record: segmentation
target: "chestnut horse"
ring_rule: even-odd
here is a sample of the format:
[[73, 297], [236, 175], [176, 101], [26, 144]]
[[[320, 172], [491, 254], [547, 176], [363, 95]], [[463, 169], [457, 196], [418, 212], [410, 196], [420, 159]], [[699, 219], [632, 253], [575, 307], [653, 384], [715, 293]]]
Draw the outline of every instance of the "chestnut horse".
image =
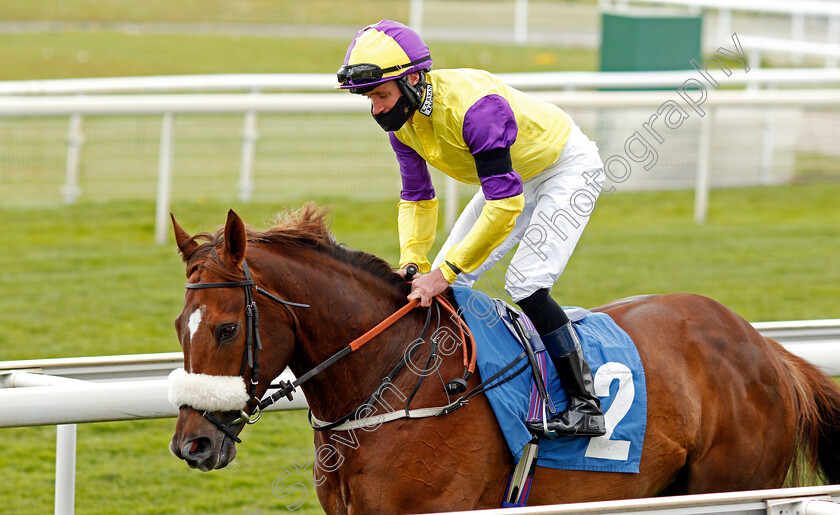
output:
[[[782, 487], [799, 450], [828, 482], [840, 483], [840, 388], [823, 372], [758, 333], [748, 322], [718, 302], [698, 295], [674, 294], [625, 299], [597, 309], [609, 314], [635, 341], [645, 370], [648, 393], [647, 422], [639, 473], [610, 473], [537, 468], [528, 504], [547, 504]], [[275, 227], [261, 232], [249, 227], [231, 210], [224, 228], [213, 234], [188, 235], [172, 218], [177, 244], [186, 266], [188, 285], [184, 307], [174, 323], [185, 357], [185, 374], [250, 382], [260, 367], [254, 389], [240, 397], [247, 413], [288, 365], [298, 379], [405, 305], [409, 286], [382, 259], [338, 245], [324, 223], [325, 211], [310, 204], [278, 218]], [[353, 431], [315, 431], [315, 475], [320, 502], [327, 513], [412, 513], [499, 507], [514, 463], [486, 396], [478, 395], [462, 408], [443, 416], [392, 421]], [[427, 309], [414, 309], [366, 344], [332, 362], [301, 385], [315, 420], [334, 421], [361, 407], [377, 389], [384, 390], [377, 403], [400, 412], [419, 381], [407, 366], [382, 383], [427, 326]], [[193, 467], [206, 471], [226, 466], [236, 456], [235, 441], [246, 420], [230, 407], [206, 414], [185, 404], [180, 409], [170, 451]], [[411, 408], [441, 406], [450, 402], [442, 383], [463, 375], [461, 352], [438, 355], [439, 365], [414, 393]], [[427, 345], [420, 345], [412, 361], [423, 364], [431, 354]], [[258, 306], [258, 326], [246, 314], [246, 301]], [[434, 324], [455, 326], [448, 316], [435, 315]], [[475, 374], [468, 381], [470, 389], [482, 381]]]

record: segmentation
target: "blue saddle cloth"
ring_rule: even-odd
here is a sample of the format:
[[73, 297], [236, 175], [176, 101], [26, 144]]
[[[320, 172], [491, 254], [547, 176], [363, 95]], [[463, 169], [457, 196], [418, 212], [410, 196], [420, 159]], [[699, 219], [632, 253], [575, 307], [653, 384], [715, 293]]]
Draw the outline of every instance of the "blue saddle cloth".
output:
[[[560, 437], [553, 440], [541, 438], [537, 465], [560, 469], [638, 473], [646, 424], [647, 403], [644, 371], [637, 349], [628, 335], [607, 314], [591, 312], [580, 308], [564, 308], [574, 322], [582, 344], [583, 351], [593, 373], [595, 388], [605, 414], [607, 434], [601, 437]], [[492, 299], [483, 293], [469, 288], [453, 287], [460, 312], [476, 338], [478, 368], [483, 380], [491, 377], [522, 354], [523, 348], [496, 311], [502, 301]], [[532, 439], [524, 422], [542, 415], [542, 400], [537, 393], [532, 373], [529, 368], [511, 380], [486, 392], [515, 460], [520, 460], [525, 444]], [[565, 408], [567, 400], [556, 372], [538, 335], [525, 316], [521, 315], [539, 363], [547, 377], [546, 384], [548, 394], [559, 412]], [[511, 375], [529, 361], [522, 357], [518, 363], [495, 383]]]

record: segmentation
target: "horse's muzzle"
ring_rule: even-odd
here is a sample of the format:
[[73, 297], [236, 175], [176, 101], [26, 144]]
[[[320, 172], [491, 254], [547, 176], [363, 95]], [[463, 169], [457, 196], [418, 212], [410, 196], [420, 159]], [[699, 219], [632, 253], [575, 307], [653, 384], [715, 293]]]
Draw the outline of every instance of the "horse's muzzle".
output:
[[236, 457], [236, 449], [235, 444], [227, 435], [190, 408], [183, 408], [179, 414], [176, 430], [169, 447], [173, 455], [185, 461], [189, 467], [196, 468], [205, 472], [227, 466]]

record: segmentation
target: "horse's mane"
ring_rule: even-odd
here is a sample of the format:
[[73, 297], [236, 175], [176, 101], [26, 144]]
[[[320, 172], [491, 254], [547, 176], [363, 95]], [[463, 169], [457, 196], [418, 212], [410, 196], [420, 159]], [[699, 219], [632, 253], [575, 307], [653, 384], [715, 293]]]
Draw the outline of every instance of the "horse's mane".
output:
[[[358, 250], [348, 248], [336, 241], [334, 236], [330, 231], [326, 218], [330, 211], [328, 207], [319, 206], [313, 202], [308, 202], [298, 209], [279, 212], [274, 218], [270, 228], [262, 230], [246, 225], [247, 243], [277, 248], [297, 247], [308, 248], [325, 253], [339, 261], [366, 272], [391, 284], [399, 285], [405, 290], [406, 284], [399, 274], [395, 273], [387, 262], [375, 255]], [[187, 276], [195, 266], [200, 263], [226, 280], [240, 280], [220, 261], [217, 250], [224, 245], [224, 226], [212, 233], [204, 232], [194, 235], [192, 240], [203, 241], [191, 254], [183, 256], [187, 263]]]

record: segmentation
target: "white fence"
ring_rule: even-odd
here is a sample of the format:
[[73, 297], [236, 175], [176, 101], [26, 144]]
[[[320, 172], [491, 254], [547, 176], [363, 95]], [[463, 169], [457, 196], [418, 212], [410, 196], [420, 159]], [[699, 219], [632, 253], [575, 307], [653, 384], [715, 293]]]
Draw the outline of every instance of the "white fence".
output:
[[[167, 402], [165, 377], [174, 369], [183, 365], [182, 353], [156, 354], [0, 362], [0, 427], [17, 427], [57, 424], [56, 449], [56, 482], [55, 499], [56, 513], [73, 513], [75, 485], [76, 423], [172, 417], [177, 416], [177, 409]], [[840, 319], [791, 322], [771, 322], [753, 324], [764, 335], [776, 339], [792, 352], [811, 361], [833, 375], [840, 375]], [[583, 505], [541, 508], [517, 513], [618, 513], [646, 508], [645, 513], [685, 513], [690, 505], [692, 514], [719, 513], [723, 504], [740, 509], [754, 509], [773, 495], [764, 492], [762, 500], [735, 500], [725, 496], [712, 500], [693, 499], [687, 504], [670, 504], [655, 500], [653, 504], [632, 504], [639, 501], [623, 501], [618, 504], [595, 503], [585, 510]], [[302, 393], [298, 388], [292, 402], [285, 399], [270, 407], [269, 411], [306, 408], [307, 404]], [[799, 493], [789, 492], [783, 497], [816, 496], [813, 491]], [[292, 374], [286, 370], [280, 379], [293, 380]], [[725, 511], [732, 513], [754, 513], [754, 511], [737, 511], [733, 508]], [[832, 496], [840, 495], [840, 491], [831, 490]]]
[[[156, 241], [164, 242], [170, 200], [208, 198], [273, 201], [335, 196], [369, 199], [396, 198], [400, 187], [395, 160], [383, 132], [369, 119], [366, 99], [344, 93], [316, 93], [332, 88], [332, 76], [240, 75], [0, 82], [0, 208], [73, 202], [82, 194], [90, 199], [157, 198]], [[781, 183], [813, 165], [840, 171], [840, 154], [833, 136], [838, 132], [840, 100], [837, 90], [807, 89], [840, 84], [839, 70], [732, 70], [728, 76], [713, 68], [720, 86], [747, 88], [742, 90], [704, 88], [698, 70], [648, 73], [591, 73], [575, 72], [503, 75], [508, 83], [562, 106], [599, 145], [602, 157], [610, 166], [608, 187], [621, 191], [635, 189], [697, 189], [696, 220], [704, 220], [709, 187]], [[649, 127], [669, 102], [684, 112], [685, 123], [673, 130], [660, 127], [656, 136]], [[445, 220], [450, 226], [456, 215], [458, 192], [451, 181], [446, 189]], [[601, 91], [615, 88], [671, 88], [657, 91]]]
[[[167, 376], [173, 369], [183, 366], [183, 353], [160, 354], [0, 362], [0, 427], [21, 427], [37, 425], [57, 425], [56, 450], [55, 515], [73, 515], [75, 501], [76, 423], [176, 417], [179, 410], [167, 401]], [[307, 404], [302, 392], [298, 388], [292, 401], [283, 398], [265, 411], [276, 411], [307, 408]], [[286, 370], [278, 379], [294, 381], [294, 375]]]
[[520, 508], [505, 508], [467, 512], [450, 512], [441, 515], [569, 515], [573, 514], [624, 515], [631, 513], [639, 515], [715, 515], [724, 513], [731, 515], [840, 515], [840, 485], [726, 493], [718, 494], [707, 494], [615, 501], [607, 501]]
[[[183, 366], [183, 355], [179, 352], [170, 353], [11, 361], [0, 362], [0, 428], [171, 417], [177, 416], [177, 410], [166, 401], [166, 378], [173, 369]], [[789, 351], [817, 365], [832, 376], [840, 376], [840, 319], [773, 322], [761, 322], [752, 324], [761, 334], [779, 341]], [[301, 392], [297, 389], [294, 401], [282, 400], [268, 410], [302, 409], [308, 406]], [[287, 370], [279, 379], [294, 380], [291, 372]]]
[[[331, 92], [347, 97], [347, 92], [335, 90], [335, 76], [331, 74], [232, 74], [126, 77], [4, 81], [0, 82], [0, 97], [9, 96], [120, 94], [131, 93], [141, 94], [191, 92], [217, 93], [222, 92]], [[696, 71], [687, 68], [691, 65], [686, 62], [687, 70], [644, 72], [567, 71], [530, 73], [504, 73], [497, 75], [506, 83], [524, 91], [547, 90], [572, 90], [654, 88], [677, 88]], [[727, 86], [745, 86], [751, 89], [785, 87], [802, 87], [823, 86], [840, 83], [840, 70], [821, 68], [790, 68], [757, 69], [725, 78]], [[720, 41], [720, 45], [729, 45], [732, 40], [728, 37]]]

